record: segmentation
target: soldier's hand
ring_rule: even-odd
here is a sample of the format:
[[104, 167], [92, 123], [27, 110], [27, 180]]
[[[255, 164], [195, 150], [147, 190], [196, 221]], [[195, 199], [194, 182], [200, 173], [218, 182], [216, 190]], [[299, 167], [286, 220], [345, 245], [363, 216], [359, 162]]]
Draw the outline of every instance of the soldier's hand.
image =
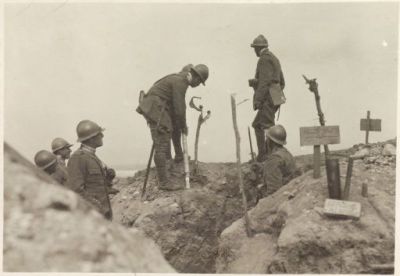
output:
[[115, 170], [111, 168], [107, 168], [106, 173], [107, 177], [109, 180], [113, 180], [115, 178], [116, 174]]
[[249, 86], [254, 88], [257, 84], [258, 80], [256, 79], [250, 79], [248, 80]]

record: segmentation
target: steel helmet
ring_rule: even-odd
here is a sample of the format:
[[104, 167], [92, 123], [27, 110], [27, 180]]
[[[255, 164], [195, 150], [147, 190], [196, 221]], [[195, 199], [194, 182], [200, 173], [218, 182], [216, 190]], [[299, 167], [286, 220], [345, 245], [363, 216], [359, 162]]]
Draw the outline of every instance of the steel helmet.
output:
[[36, 166], [44, 170], [45, 169], [56, 163], [57, 159], [56, 155], [46, 150], [42, 150], [35, 154], [34, 161], [36, 165]]
[[193, 71], [199, 76], [204, 86], [205, 84], [205, 82], [208, 78], [209, 74], [209, 70], [207, 66], [203, 64], [199, 64], [195, 66], [190, 68]]
[[251, 47], [268, 47], [268, 42], [266, 38], [262, 35], [257, 36], [255, 39], [254, 38], [252, 45], [251, 43]]
[[55, 153], [55, 152], [64, 148], [68, 148], [73, 146], [72, 144], [68, 143], [65, 139], [61, 138], [58, 137], [53, 140], [51, 144], [52, 152]]
[[92, 121], [88, 120], [83, 120], [78, 123], [76, 130], [78, 137], [78, 142], [82, 142], [91, 138], [99, 134], [99, 133], [104, 131], [105, 129], [100, 127], [99, 125]]
[[277, 125], [270, 127], [266, 132], [266, 136], [276, 143], [281, 145], [285, 145], [286, 143], [286, 137], [287, 135], [285, 129], [282, 125]]
[[193, 64], [188, 64], [184, 66], [181, 70], [181, 72], [189, 72], [190, 70], [193, 66]]

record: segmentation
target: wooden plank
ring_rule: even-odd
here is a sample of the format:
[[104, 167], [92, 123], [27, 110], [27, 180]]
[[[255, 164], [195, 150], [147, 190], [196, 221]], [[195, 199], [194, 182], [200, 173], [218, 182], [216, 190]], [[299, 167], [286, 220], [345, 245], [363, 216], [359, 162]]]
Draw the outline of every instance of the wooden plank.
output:
[[340, 144], [340, 137], [339, 126], [317, 126], [315, 127], [300, 127], [300, 145], [303, 146], [319, 145], [336, 144]]
[[320, 150], [321, 146], [319, 145], [315, 145], [314, 148], [313, 160], [314, 164], [313, 171], [313, 175], [314, 179], [319, 178], [321, 177], [320, 166], [321, 168], [320, 154]]
[[[381, 119], [369, 119], [369, 131], [381, 131]], [[362, 131], [366, 131], [367, 129], [368, 123], [368, 119], [361, 119], [360, 122], [360, 130]]]
[[328, 216], [336, 217], [351, 218], [356, 218], [356, 219], [360, 218], [361, 214], [361, 205], [359, 202], [345, 201], [333, 199], [326, 199], [325, 202], [324, 209], [324, 213]]

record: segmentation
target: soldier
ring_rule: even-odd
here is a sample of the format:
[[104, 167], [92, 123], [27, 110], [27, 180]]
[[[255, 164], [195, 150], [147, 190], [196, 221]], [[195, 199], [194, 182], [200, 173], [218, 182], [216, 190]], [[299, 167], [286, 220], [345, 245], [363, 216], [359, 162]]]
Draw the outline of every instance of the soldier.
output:
[[269, 91], [272, 84], [279, 84], [281, 89], [284, 90], [285, 83], [279, 60], [275, 56], [273, 53], [268, 50], [268, 43], [266, 39], [262, 34], [256, 37], [251, 45], [254, 49], [257, 57], [259, 57], [256, 70], [255, 78], [249, 80], [249, 86], [254, 88], [253, 106], [254, 110], [258, 110], [252, 125], [255, 130], [258, 150], [257, 162], [262, 162], [265, 160], [268, 153], [268, 148], [265, 141], [264, 132], [267, 129], [275, 125], [275, 114], [279, 107], [280, 106], [274, 106]]
[[62, 171], [59, 164], [58, 164], [56, 155], [46, 150], [41, 150], [35, 155], [34, 160], [36, 166], [43, 170], [48, 174], [61, 185], [66, 185], [68, 179]]
[[152, 86], [137, 109], [137, 112], [143, 115], [147, 121], [149, 125], [153, 142], [155, 147], [155, 151], [154, 160], [156, 165], [159, 184], [159, 188], [165, 190], [176, 190], [184, 188], [177, 183], [169, 183], [167, 174], [166, 162], [170, 148], [171, 133], [173, 130], [181, 132], [187, 135], [186, 114], [186, 109], [185, 96], [188, 86], [196, 87], [201, 83], [205, 84], [209, 74], [208, 66], [200, 64], [190, 68], [188, 72], [182, 72], [175, 74], [170, 74], [159, 80]]
[[65, 182], [68, 181], [68, 173], [66, 165], [67, 160], [70, 158], [72, 144], [68, 143], [65, 139], [61, 138], [56, 138], [52, 141], [51, 145], [52, 151], [57, 157], [58, 166], [58, 170], [57, 174], [59, 174], [60, 178], [65, 179]]
[[[183, 152], [181, 142], [181, 129], [178, 127], [174, 125], [174, 121], [172, 119], [173, 126], [172, 135], [172, 142], [174, 147], [175, 155], [174, 162], [179, 163], [183, 161]], [[180, 73], [185, 73], [187, 74], [193, 66], [193, 64], [187, 64], [182, 68]], [[169, 146], [169, 150], [167, 153], [167, 160], [172, 160], [171, 147], [170, 143]]]
[[95, 123], [89, 120], [82, 120], [77, 126], [77, 130], [78, 142], [81, 142], [81, 147], [72, 154], [67, 166], [70, 179], [69, 183], [70, 187], [88, 201], [93, 204], [100, 213], [104, 215], [104, 217], [110, 220], [112, 219], [112, 211], [108, 191], [107, 169], [104, 164], [96, 155], [96, 148], [103, 146], [103, 131], [105, 130]]
[[290, 152], [282, 145], [286, 145], [286, 132], [283, 126], [279, 125], [276, 125], [269, 128], [266, 132], [266, 136], [269, 144], [271, 148], [271, 154], [269, 154], [263, 166], [263, 184], [259, 185], [258, 187], [263, 198], [275, 192], [292, 179], [296, 176], [296, 167], [294, 159]]

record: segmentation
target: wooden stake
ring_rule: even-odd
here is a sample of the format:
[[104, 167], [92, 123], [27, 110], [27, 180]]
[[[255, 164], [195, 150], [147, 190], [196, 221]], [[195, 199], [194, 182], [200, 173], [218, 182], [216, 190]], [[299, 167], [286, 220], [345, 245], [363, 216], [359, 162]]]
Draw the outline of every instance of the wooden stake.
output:
[[239, 181], [239, 185], [242, 196], [243, 204], [244, 214], [246, 233], [248, 237], [252, 237], [253, 235], [252, 231], [251, 230], [250, 222], [247, 211], [247, 199], [245, 194], [243, 182], [241, 169], [240, 148], [240, 135], [237, 124], [236, 109], [236, 101], [234, 95], [235, 94], [231, 94], [231, 99], [232, 113], [234, 132], [235, 132], [236, 146], [237, 168]]
[[196, 130], [195, 147], [195, 157], [194, 174], [197, 174], [198, 172], [198, 145], [199, 139], [200, 129], [202, 122], [202, 112], [200, 112], [198, 119], [197, 129]]
[[[320, 123], [321, 126], [325, 126], [325, 120], [324, 115], [321, 108], [319, 91], [318, 88], [318, 84], [316, 81], [316, 79], [311, 79], [311, 80], [307, 78], [303, 75], [303, 77], [306, 81], [307, 84], [309, 84], [309, 89], [315, 96], [315, 100], [318, 114]], [[329, 150], [328, 145], [324, 145], [325, 159], [327, 159], [329, 155]]]
[[248, 127], [248, 134], [249, 138], [250, 148], [251, 157], [253, 162], [255, 161], [254, 153], [252, 144], [252, 140], [251, 136], [250, 127]]
[[343, 196], [342, 200], [348, 200], [349, 196], [351, 181], [353, 165], [353, 158], [351, 157], [348, 158], [348, 163], [346, 177], [344, 189]]
[[367, 120], [366, 133], [365, 144], [368, 144], [369, 133], [370, 125], [370, 111], [367, 111]]
[[320, 145], [314, 145], [314, 152], [313, 159], [314, 163], [313, 174], [314, 179], [322, 177], [321, 176], [320, 169], [321, 165], [320, 158]]

